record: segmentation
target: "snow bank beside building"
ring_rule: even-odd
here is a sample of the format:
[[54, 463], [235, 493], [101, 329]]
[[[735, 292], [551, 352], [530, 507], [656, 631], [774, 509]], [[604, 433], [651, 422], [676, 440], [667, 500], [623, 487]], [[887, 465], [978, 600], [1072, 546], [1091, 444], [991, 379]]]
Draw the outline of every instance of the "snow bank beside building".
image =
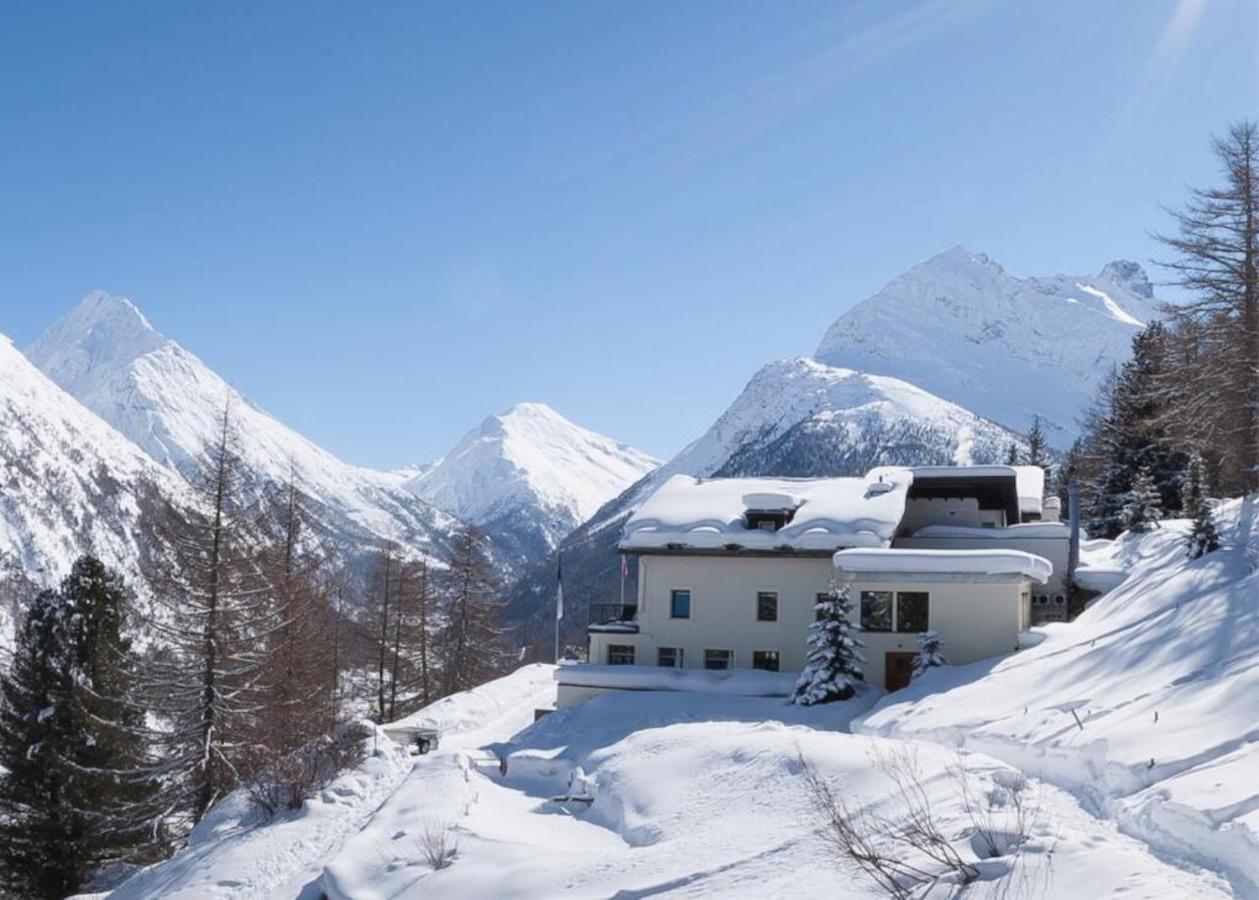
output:
[[1165, 853], [1220, 868], [1243, 896], [1259, 896], [1259, 724], [1256, 720], [1259, 671], [1259, 497], [1224, 504], [1218, 511], [1226, 548], [1194, 562], [1185, 557], [1186, 522], [1168, 522], [1151, 533], [1086, 544], [1083, 568], [1123, 582], [1097, 600], [1072, 624], [1046, 627], [1043, 643], [1001, 661], [932, 672], [883, 702], [856, 727], [871, 734], [931, 740], [995, 755], [1036, 776], [1076, 792], [1098, 813], [1116, 817], [1126, 831], [1141, 836]]

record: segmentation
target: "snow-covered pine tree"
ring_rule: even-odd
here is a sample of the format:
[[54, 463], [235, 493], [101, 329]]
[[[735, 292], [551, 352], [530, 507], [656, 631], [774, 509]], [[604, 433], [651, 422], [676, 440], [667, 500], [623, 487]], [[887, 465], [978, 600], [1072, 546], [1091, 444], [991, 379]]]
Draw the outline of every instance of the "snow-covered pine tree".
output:
[[913, 661], [911, 679], [916, 678], [923, 674], [928, 668], [946, 666], [947, 661], [943, 653], [942, 642], [938, 632], [929, 630], [920, 634], [918, 640], [918, 651]]
[[1206, 465], [1202, 456], [1196, 452], [1191, 455], [1186, 472], [1183, 492], [1184, 500], [1184, 514], [1192, 519], [1192, 527], [1187, 539], [1189, 559], [1196, 559], [1219, 548], [1220, 544], [1218, 532], [1215, 525], [1212, 508], [1207, 501], [1208, 479]]
[[163, 851], [162, 807], [157, 803], [157, 787], [148, 768], [150, 741], [146, 728], [144, 707], [135, 693], [140, 662], [127, 635], [135, 599], [121, 576], [90, 555], [77, 560], [61, 584], [60, 595], [69, 613], [68, 639], [74, 678], [69, 709], [76, 741], [62, 751], [61, 760], [72, 777], [64, 801], [74, 817], [83, 824], [78, 848], [82, 862], [81, 883], [90, 875], [154, 861]]
[[1136, 533], [1146, 532], [1158, 526], [1163, 514], [1158, 491], [1147, 469], [1139, 468], [1133, 479], [1131, 488], [1126, 496], [1123, 512], [1123, 519], [1126, 530]]
[[258, 559], [259, 520], [247, 501], [247, 474], [236, 452], [229, 408], [224, 407], [217, 442], [206, 450], [199, 477], [193, 480], [195, 505], [177, 512], [175, 547], [179, 565], [156, 593], [158, 606], [147, 624], [164, 645], [145, 666], [148, 701], [169, 726], [160, 735], [165, 745], [162, 762], [164, 799], [172, 812], [169, 822], [180, 834], [199, 821], [213, 803], [240, 785], [251, 760], [248, 752], [265, 712], [259, 692], [267, 648], [266, 639], [276, 625], [275, 601]]
[[852, 623], [852, 606], [849, 586], [832, 583], [828, 594], [817, 601], [815, 621], [810, 625], [808, 639], [809, 649], [805, 668], [801, 673], [794, 690], [793, 701], [800, 705], [811, 705], [850, 698], [859, 684], [864, 681], [864, 657], [861, 651], [863, 646]]
[[24, 619], [8, 673], [0, 679], [0, 769], [6, 771], [0, 783], [0, 896], [60, 899], [78, 891], [78, 874], [81, 870], [78, 843], [83, 836], [64, 799], [70, 777], [60, 757], [75, 741], [73, 718], [67, 709], [73, 688], [73, 668], [70, 658], [69, 616], [61, 596], [51, 591], [43, 591], [33, 600]]
[[452, 537], [448, 569], [443, 575], [446, 622], [439, 635], [440, 674], [443, 695], [470, 689], [502, 674], [508, 661], [502, 643], [503, 630], [499, 624], [500, 609], [499, 588], [496, 573], [490, 562], [482, 535], [467, 525]]

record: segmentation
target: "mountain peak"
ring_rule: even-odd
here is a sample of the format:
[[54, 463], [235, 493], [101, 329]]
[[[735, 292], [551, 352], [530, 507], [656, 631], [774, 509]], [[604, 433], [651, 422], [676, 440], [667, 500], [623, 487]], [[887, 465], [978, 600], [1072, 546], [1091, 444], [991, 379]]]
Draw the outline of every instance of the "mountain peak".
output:
[[1108, 280], [1127, 289], [1134, 294], [1149, 299], [1153, 299], [1153, 287], [1146, 272], [1139, 263], [1128, 260], [1116, 260], [1106, 264], [1097, 278], [1100, 280]]
[[82, 378], [102, 368], [127, 362], [163, 346], [167, 341], [149, 322], [134, 303], [127, 298], [94, 289], [25, 350], [27, 357], [65, 389], [70, 389]]

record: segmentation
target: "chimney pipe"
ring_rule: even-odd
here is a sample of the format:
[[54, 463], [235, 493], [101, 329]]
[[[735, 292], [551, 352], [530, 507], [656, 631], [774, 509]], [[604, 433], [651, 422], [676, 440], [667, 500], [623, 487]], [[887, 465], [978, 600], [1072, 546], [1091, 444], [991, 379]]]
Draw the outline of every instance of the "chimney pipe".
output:
[[1072, 482], [1068, 485], [1069, 526], [1070, 531], [1067, 578], [1066, 582], [1069, 589], [1074, 589], [1075, 573], [1079, 560], [1080, 526], [1080, 491], [1078, 483]]

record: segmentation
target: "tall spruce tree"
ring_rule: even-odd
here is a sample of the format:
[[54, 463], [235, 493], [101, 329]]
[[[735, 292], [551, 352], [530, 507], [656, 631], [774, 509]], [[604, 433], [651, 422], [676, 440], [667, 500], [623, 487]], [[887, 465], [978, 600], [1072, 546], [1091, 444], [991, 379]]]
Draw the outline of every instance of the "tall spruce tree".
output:
[[1034, 415], [1031, 426], [1026, 437], [1027, 449], [1023, 459], [1024, 464], [1038, 466], [1046, 469], [1049, 465], [1048, 447], [1042, 420], [1039, 415]]
[[863, 646], [852, 623], [852, 606], [849, 586], [832, 583], [830, 590], [824, 598], [820, 598], [815, 607], [815, 621], [810, 625], [808, 639], [809, 649], [806, 665], [800, 675], [794, 690], [793, 701], [799, 705], [812, 705], [850, 698], [859, 684], [864, 681], [864, 657], [861, 651]]
[[1165, 384], [1181, 441], [1217, 458], [1223, 489], [1240, 493], [1259, 490], [1259, 124], [1245, 120], [1231, 127], [1227, 135], [1212, 142], [1222, 170], [1222, 185], [1193, 191], [1182, 210], [1171, 212], [1177, 227], [1177, 234], [1157, 236], [1173, 253], [1164, 264], [1193, 299], [1168, 308], [1168, 313], [1181, 323], [1190, 359]]
[[67, 799], [70, 776], [62, 760], [76, 741], [69, 705], [74, 683], [69, 614], [63, 599], [56, 592], [43, 591], [33, 600], [23, 622], [9, 672], [0, 681], [0, 794], [0, 884], [9, 896], [58, 899], [77, 892], [82, 865], [79, 844], [83, 836], [82, 825], [71, 813]]
[[1207, 501], [1208, 483], [1208, 475], [1205, 461], [1201, 455], [1195, 452], [1191, 456], [1185, 473], [1184, 498], [1184, 514], [1192, 519], [1192, 527], [1187, 539], [1188, 553], [1189, 559], [1196, 559], [1220, 548], [1220, 542], [1211, 507]]

